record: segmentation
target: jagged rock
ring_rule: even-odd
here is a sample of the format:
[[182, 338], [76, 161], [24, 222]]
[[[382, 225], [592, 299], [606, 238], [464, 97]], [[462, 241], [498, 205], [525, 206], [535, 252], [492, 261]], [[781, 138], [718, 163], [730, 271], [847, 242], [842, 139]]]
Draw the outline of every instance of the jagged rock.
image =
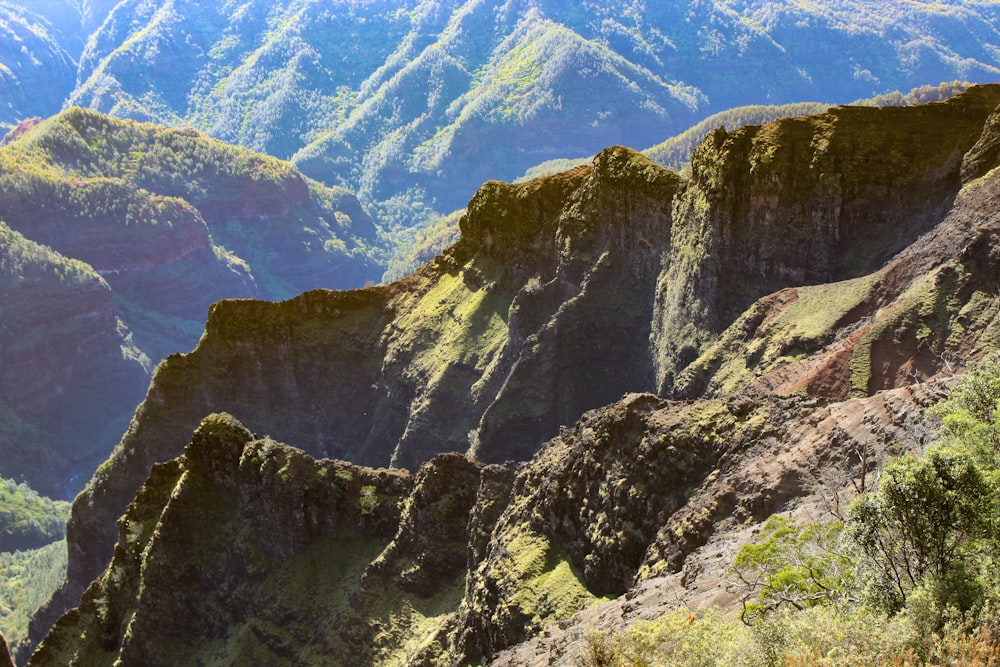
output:
[[804, 397], [675, 402], [639, 393], [587, 414], [519, 468], [486, 466], [457, 455], [437, 455], [414, 475], [315, 459], [294, 448], [254, 436], [230, 415], [213, 415], [203, 420], [181, 458], [156, 466], [118, 524], [118, 542], [110, 566], [85, 592], [79, 608], [64, 614], [33, 655], [29, 665], [60, 665], [91, 660], [156, 665], [214, 660], [227, 663], [458, 665], [485, 662], [550, 628], [568, 631], [591, 610], [612, 610], [625, 623], [624, 601], [649, 587], [643, 582], [678, 576], [669, 601], [723, 592], [718, 580], [726, 559], [707, 556], [771, 514], [830, 497], [861, 472], [860, 447], [869, 447], [871, 461], [880, 460], [895, 442], [920, 447], [930, 433], [921, 413], [934, 394], [917, 387], [831, 404]]
[[[707, 547], [810, 495], [827, 470], [857, 474], [857, 451], [869, 446], [877, 459], [894, 441], [920, 447], [929, 434], [920, 416], [930, 394], [908, 386], [996, 345], [999, 183], [993, 171], [962, 185], [960, 167], [1000, 99], [1000, 87], [982, 87], [942, 104], [888, 111], [848, 109], [712, 136], [700, 146], [689, 182], [620, 147], [607, 150], [589, 167], [521, 185], [487, 184], [469, 206], [459, 243], [416, 273], [392, 285], [349, 292], [311, 292], [281, 304], [229, 300], [213, 306], [202, 342], [193, 353], [167, 359], [115, 454], [76, 502], [69, 526], [70, 580], [79, 586], [103, 572], [116, 538], [120, 546], [94, 595], [104, 595], [124, 538], [107, 531], [152, 467], [175, 455], [206, 411], [228, 410], [256, 432], [269, 432], [316, 455], [411, 467], [430, 459], [419, 482], [399, 472], [399, 500], [414, 488], [441, 489], [438, 473], [456, 481], [456, 494], [415, 496], [407, 506], [359, 528], [380, 547], [336, 589], [353, 593], [364, 628], [324, 628], [311, 648], [293, 648], [284, 631], [234, 615], [217, 615], [215, 642], [227, 622], [253, 634], [238, 650], [340, 656], [348, 645], [368, 656], [426, 665], [488, 659], [608, 596], [621, 595], [649, 577], [679, 577], [684, 588], [721, 564], [704, 556]], [[178, 462], [177, 500], [196, 496], [181, 491], [200, 479], [227, 499], [235, 494], [259, 516], [250, 541], [261, 551], [293, 559], [342, 525], [330, 504], [303, 505], [325, 463], [266, 440], [244, 443], [237, 477], [230, 464], [243, 432], [230, 426], [231, 446], [193, 446]], [[435, 453], [468, 452], [488, 461], [532, 459], [520, 467], [489, 467]], [[706, 397], [676, 403], [646, 393], [658, 388]], [[246, 558], [237, 546], [228, 582], [239, 589]], [[401, 622], [388, 619], [378, 600], [410, 605]], [[424, 537], [421, 527], [448, 506], [456, 512]], [[397, 642], [407, 631], [420, 635], [422, 647]], [[468, 560], [460, 567], [459, 540], [468, 539]], [[65, 628], [93, 622], [76, 614]], [[251, 471], [270, 471], [250, 484]], [[440, 558], [418, 554], [440, 547]]]

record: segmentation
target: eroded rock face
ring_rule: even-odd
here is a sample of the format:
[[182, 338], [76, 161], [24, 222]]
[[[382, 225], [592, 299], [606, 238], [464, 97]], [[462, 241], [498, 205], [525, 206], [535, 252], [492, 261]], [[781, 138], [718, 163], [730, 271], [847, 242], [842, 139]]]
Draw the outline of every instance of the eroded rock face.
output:
[[[227, 301], [214, 305], [198, 349], [166, 360], [115, 454], [76, 502], [69, 528], [69, 585], [80, 589], [103, 571], [120, 536], [111, 528], [155, 463], [174, 457], [207, 411], [230, 411], [250, 428], [298, 445], [311, 454], [415, 469], [425, 460], [458, 482], [454, 509], [424, 541], [416, 527], [441, 510], [432, 495], [416, 495], [393, 528], [398, 541], [371, 570], [391, 577], [397, 594], [437, 600], [452, 610], [418, 654], [486, 659], [606, 596], [620, 595], [645, 578], [676, 575], [722, 531], [762, 520], [810, 491], [825, 469], [851, 470], [858, 447], [922, 441], [928, 434], [919, 417], [927, 396], [904, 388], [995, 345], [997, 252], [995, 226], [1000, 186], [989, 169], [991, 108], [1000, 102], [1000, 88], [987, 86], [939, 105], [881, 112], [844, 109], [709, 138], [700, 148], [690, 182], [623, 148], [608, 149], [589, 167], [521, 185], [488, 183], [470, 204], [459, 243], [408, 278], [391, 285], [348, 292], [313, 291], [282, 303]], [[460, 451], [487, 461], [531, 460], [517, 471], [434, 455]], [[698, 399], [680, 404], [642, 393], [658, 389]], [[405, 554], [437, 544], [441, 557], [412, 560]], [[458, 554], [462, 540], [468, 540], [465, 588]], [[440, 480], [428, 472], [418, 484], [434, 489]], [[935, 143], [931, 128], [949, 126]]]
[[817, 116], [784, 119], [764, 126], [748, 126], [729, 134], [720, 128], [694, 151], [691, 164], [692, 176], [674, 202], [671, 257], [658, 285], [657, 311], [653, 329], [658, 362], [656, 383], [661, 393], [674, 391], [677, 374], [758, 298], [786, 287], [836, 282], [870, 274], [941, 221], [948, 213], [963, 182], [963, 156], [972, 149], [977, 156], [985, 150], [980, 141], [986, 121], [1000, 102], [1000, 89], [980, 86], [948, 103], [902, 108], [839, 107]]
[[80, 607], [62, 616], [31, 658], [30, 665], [57, 665], [94, 660], [132, 664], [175, 664], [210, 659], [229, 664], [279, 660], [297, 664], [368, 664], [390, 660], [407, 665], [456, 665], [484, 662], [560, 623], [564, 631], [595, 610], [624, 604], [614, 596], [646, 594], [647, 581], [680, 575], [677, 596], [723, 590], [718, 581], [724, 562], [704, 558], [738, 531], [811, 498], [841, 489], [861, 472], [860, 448], [869, 448], [869, 461], [882, 460], [891, 444], [921, 447], [931, 433], [921, 411], [935, 396], [933, 387], [916, 387], [836, 404], [801, 397], [677, 402], [637, 393], [591, 413], [546, 445], [529, 464], [490, 467], [454, 454], [435, 456], [414, 475], [315, 459], [294, 448], [254, 436], [229, 414], [206, 417], [179, 458], [157, 465], [118, 523], [118, 538], [111, 564], [85, 591]]
[[[678, 177], [627, 149], [615, 148], [603, 153], [594, 167], [519, 186], [489, 184], [472, 204], [463, 224], [469, 237], [412, 276], [392, 285], [348, 292], [313, 291], [282, 303], [225, 300], [211, 308], [204, 338], [194, 353], [170, 357], [158, 370], [149, 393], [104, 475], [95, 481], [71, 521], [70, 531], [80, 542], [71, 577], [89, 581], [103, 566], [114, 537], [105, 518], [120, 513], [153, 463], [177, 454], [177, 445], [209, 409], [232, 412], [253, 429], [298, 444], [311, 453], [375, 465], [395, 465], [414, 469], [440, 451], [471, 452], [489, 463], [529, 457], [546, 438], [587, 410], [616, 399], [632, 387], [652, 389], [652, 360], [644, 340], [648, 339], [654, 286], [662, 252], [655, 239], [668, 239], [669, 208]], [[517, 215], [503, 213], [518, 202]], [[533, 394], [521, 389], [536, 384]]]

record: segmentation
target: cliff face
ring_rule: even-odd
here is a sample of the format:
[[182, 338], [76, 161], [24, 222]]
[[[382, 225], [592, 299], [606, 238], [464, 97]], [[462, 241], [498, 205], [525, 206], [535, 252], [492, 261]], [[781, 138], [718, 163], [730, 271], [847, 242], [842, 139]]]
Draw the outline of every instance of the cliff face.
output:
[[686, 366], [726, 327], [758, 297], [791, 286], [835, 282], [869, 274], [942, 220], [950, 209], [962, 183], [963, 156], [976, 145], [998, 100], [996, 87], [975, 88], [949, 104], [932, 104], [908, 108], [837, 108], [818, 116], [784, 119], [768, 125], [746, 127], [732, 133], [716, 130], [692, 155], [692, 177], [675, 201], [671, 258], [659, 284], [654, 343], [658, 351], [657, 386], [663, 393], [673, 390], [676, 372]]
[[[629, 343], [648, 339], [656, 276], [669, 224], [668, 204], [679, 179], [629, 150], [609, 149], [590, 168], [523, 185], [488, 184], [474, 200], [462, 225], [466, 235], [459, 244], [406, 280], [391, 285], [343, 293], [314, 291], [281, 303], [227, 300], [212, 307], [203, 340], [192, 354], [172, 356], [158, 369], [149, 393], [118, 449], [86, 493], [99, 511], [81, 510], [70, 523], [84, 558], [72, 567], [82, 583], [101, 570], [112, 542], [105, 516], [120, 514], [153, 463], [177, 453], [177, 445], [204, 415], [205, 408], [233, 413], [254, 429], [297, 444], [315, 455], [336, 457], [372, 465], [396, 465], [413, 469], [439, 451], [471, 452], [487, 462], [529, 457], [544, 440], [587, 409], [612, 401], [633, 387], [652, 389], [653, 365], [647, 346]], [[594, 349], [603, 350], [603, 362], [593, 365]]]
[[[357, 568], [391, 578], [391, 595], [364, 597], [375, 576], [359, 577], [358, 595], [367, 600], [434, 599], [402, 625], [359, 641], [373, 661], [402, 650], [412, 661], [488, 658], [605, 597], [626, 594], [646, 579], [683, 575], [682, 587], [699, 585], [700, 575], [726, 566], [703, 552], [728, 530], [753, 523], [807, 495], [828, 470], [853, 470], [855, 453], [870, 445], [878, 456], [890, 442], [920, 443], [928, 432], [919, 416], [931, 390], [909, 386], [996, 345], [998, 246], [998, 87], [983, 87], [941, 104], [887, 111], [846, 109], [710, 137], [697, 151], [689, 181], [623, 148], [607, 149], [588, 167], [520, 185], [487, 183], [468, 206], [459, 243], [413, 275], [392, 285], [347, 292], [313, 291], [279, 304], [235, 299], [214, 305], [198, 349], [165, 361], [118, 448], [75, 502], [68, 532], [71, 554], [63, 608], [104, 570], [123, 534], [112, 527], [156, 463], [174, 458], [206, 412], [229, 411], [252, 429], [298, 445], [312, 456], [345, 458], [360, 464], [424, 468], [391, 531], [396, 536]], [[531, 459], [518, 471], [435, 455], [441, 452], [467, 453], [487, 463]], [[117, 584], [106, 576], [71, 627], [101, 608], [96, 600]], [[699, 399], [683, 404], [626, 392], [656, 390]], [[425, 638], [418, 652], [394, 641], [407, 632]], [[110, 629], [109, 651], [124, 650], [129, 635]], [[339, 628], [315, 655], [344, 649]], [[60, 631], [60, 651], [72, 651], [78, 629]], [[172, 473], [186, 480], [191, 448]], [[435, 505], [436, 489], [453, 488], [447, 505]], [[382, 619], [374, 605], [358, 613]], [[279, 533], [281, 544], [301, 539]]]
[[0, 667], [14, 667], [14, 664], [10, 657], [6, 642], [2, 634], [0, 634]]
[[[389, 286], [348, 293], [312, 292], [279, 304], [231, 300], [213, 306], [201, 345], [189, 355], [171, 357], [158, 371], [147, 398], [118, 449], [77, 504], [69, 527], [75, 555], [70, 574], [82, 586], [102, 569], [114, 539], [108, 518], [120, 514], [152, 464], [177, 454], [178, 445], [206, 412], [225, 410], [244, 420], [250, 428], [293, 442], [316, 455], [343, 458], [365, 464], [413, 467], [440, 451], [466, 452], [487, 462], [529, 458], [543, 441], [587, 411], [633, 390], [670, 390], [678, 374], [691, 365], [677, 391], [694, 396], [707, 386], [706, 374], [722, 362], [694, 361], [716, 341], [737, 340], [735, 350], [758, 348], [751, 340], [759, 322], [738, 324], [743, 334], [722, 332], [754, 300], [778, 287], [862, 275], [944, 218], [961, 186], [962, 156], [974, 148], [967, 164], [987, 169], [990, 141], [982, 130], [1000, 95], [997, 87], [982, 87], [941, 104], [895, 109], [846, 109], [709, 138], [696, 153], [692, 180], [685, 181], [625, 149], [608, 149], [591, 166], [521, 185], [487, 183], [472, 201], [462, 223], [462, 241], [415, 274]], [[830, 327], [840, 319], [824, 311], [831, 320], [807, 321], [819, 335], [800, 325], [778, 358], [783, 364], [798, 340], [835, 338]], [[908, 374], [885, 372], [893, 379], [873, 381], [870, 390], [898, 385]], [[810, 381], [814, 393], [847, 396], [821, 390], [828, 373]], [[859, 356], [858, 394], [868, 392]], [[906, 287], [921, 268], [916, 265], [898, 284]], [[926, 354], [925, 372], [942, 365]]]
[[[87, 589], [78, 608], [64, 614], [33, 655], [29, 665], [92, 664], [359, 664], [454, 665], [486, 662], [548, 628], [572, 627], [577, 613], [620, 605], [634, 590], [684, 571], [691, 590], [724, 567], [720, 553], [707, 573], [703, 552], [717, 552], [737, 528], [751, 525], [795, 501], [833, 491], [859, 471], [861, 446], [876, 460], [896, 441], [920, 443], [929, 433], [920, 416], [929, 394], [919, 388], [831, 405], [804, 398], [677, 402], [637, 393], [586, 415], [523, 466], [487, 466], [457, 455], [438, 455], [413, 475], [312, 458], [301, 451], [252, 434], [228, 414], [206, 417], [179, 458], [156, 466], [117, 525], [117, 543], [110, 565]], [[823, 488], [821, 477], [834, 468], [843, 474]]]

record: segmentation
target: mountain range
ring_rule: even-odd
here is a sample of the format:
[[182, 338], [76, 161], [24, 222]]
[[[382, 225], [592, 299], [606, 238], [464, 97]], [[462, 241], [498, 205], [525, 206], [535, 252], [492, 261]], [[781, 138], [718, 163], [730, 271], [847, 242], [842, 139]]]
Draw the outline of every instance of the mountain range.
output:
[[[892, 106], [947, 98], [1000, 73], [1000, 10], [995, 2], [793, 2], [567, 3], [560, 0], [365, 0], [198, 3], [185, 0], [0, 1], [0, 263], [0, 620], [20, 664], [64, 664], [577, 664], [599, 631], [618, 631], [683, 604], [733, 606], [726, 570], [773, 513], [824, 517], [901, 446], [918, 456], [937, 436], [923, 410], [948, 393], [958, 371], [998, 346], [995, 230], [1000, 139], [999, 88], [980, 85], [937, 105]], [[51, 497], [77, 496], [62, 543], [67, 504], [40, 497], [28, 485]], [[27, 618], [66, 573], [61, 588], [27, 626]]]
[[853, 0], [820, 3], [731, 1], [594, 3], [567, 3], [556, 0], [448, 0], [204, 3], [187, 0], [103, 2], [45, 1], [22, 8], [2, 3], [11, 48], [3, 49], [0, 89], [9, 106], [0, 119], [9, 126], [30, 115], [51, 116], [65, 101], [122, 117], [197, 128], [207, 134], [295, 162], [306, 175], [328, 184], [348, 187], [395, 225], [410, 226], [426, 220], [426, 207], [444, 214], [463, 207], [481, 183], [492, 178], [511, 180], [542, 160], [591, 156], [609, 144], [650, 147], [715, 112], [747, 104], [780, 104], [810, 100], [838, 103], [942, 81], [988, 82], [998, 77], [1000, 14], [994, 2], [876, 2]]
[[1000, 197], [1000, 86], [980, 86], [942, 103], [892, 108], [836, 107], [822, 114], [713, 133], [693, 151], [689, 176], [681, 176], [622, 146], [606, 149], [588, 166], [521, 184], [486, 183], [468, 205], [457, 244], [409, 277], [390, 285], [343, 292], [315, 290], [281, 303], [241, 300], [215, 303], [197, 349], [162, 363], [122, 442], [72, 505], [67, 583], [31, 627], [39, 647], [29, 664], [219, 662], [411, 664], [573, 664], [588, 628], [659, 612], [680, 601], [726, 603], [723, 575], [736, 547], [773, 512], [818, 508], [900, 443], [919, 450], [934, 437], [923, 413], [958, 366], [997, 347], [997, 202]]

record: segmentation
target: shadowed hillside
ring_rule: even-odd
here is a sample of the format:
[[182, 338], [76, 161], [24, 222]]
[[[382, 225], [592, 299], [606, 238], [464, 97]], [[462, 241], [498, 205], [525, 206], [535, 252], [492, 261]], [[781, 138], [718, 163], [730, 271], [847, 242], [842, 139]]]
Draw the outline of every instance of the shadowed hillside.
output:
[[376, 226], [351, 193], [307, 180], [287, 163], [210, 139], [190, 129], [169, 129], [120, 120], [75, 108], [39, 124], [29, 124], [18, 138], [0, 150], [0, 233], [4, 234], [1, 288], [4, 317], [0, 337], [3, 474], [31, 481], [40, 491], [62, 497], [64, 483], [74, 492], [84, 480], [66, 482], [73, 473], [89, 474], [116, 441], [147, 386], [151, 367], [167, 354], [191, 349], [198, 342], [209, 306], [219, 299], [235, 297], [285, 298], [314, 287], [356, 287], [379, 276]]

